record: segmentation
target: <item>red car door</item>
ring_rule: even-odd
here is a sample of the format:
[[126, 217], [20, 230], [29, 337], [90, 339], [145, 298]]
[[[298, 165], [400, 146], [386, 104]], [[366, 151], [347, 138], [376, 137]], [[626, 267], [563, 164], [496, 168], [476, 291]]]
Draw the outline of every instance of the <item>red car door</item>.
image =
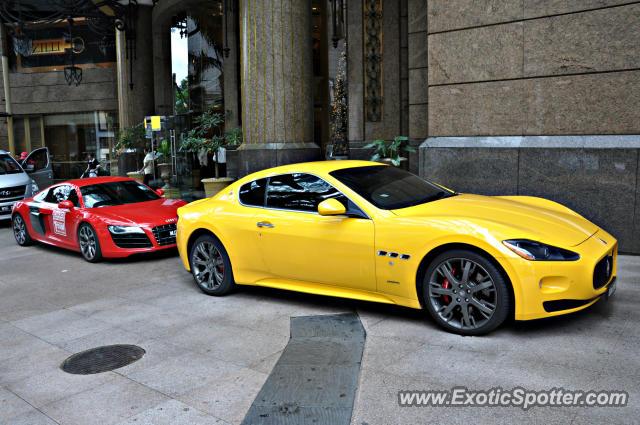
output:
[[47, 239], [50, 233], [49, 218], [52, 213], [52, 205], [43, 200], [39, 201], [34, 200], [28, 204], [29, 211], [29, 215], [27, 219], [35, 233], [34, 237], [37, 239]]
[[[76, 188], [70, 185], [59, 185], [54, 192], [53, 196], [57, 202], [52, 205], [51, 214], [46, 217], [51, 231], [49, 238], [56, 241], [61, 245], [73, 248], [77, 248], [77, 227], [82, 214]], [[71, 201], [73, 204], [73, 208], [60, 208], [59, 205], [61, 201]]]

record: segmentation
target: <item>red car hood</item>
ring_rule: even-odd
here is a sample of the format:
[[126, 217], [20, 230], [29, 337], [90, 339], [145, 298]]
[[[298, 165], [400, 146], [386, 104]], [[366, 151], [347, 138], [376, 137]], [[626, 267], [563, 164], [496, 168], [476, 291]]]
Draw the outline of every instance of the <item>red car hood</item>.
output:
[[156, 200], [123, 205], [94, 208], [88, 210], [106, 220], [111, 220], [125, 224], [153, 226], [164, 224], [177, 222], [177, 209], [187, 203], [178, 199], [159, 199]]

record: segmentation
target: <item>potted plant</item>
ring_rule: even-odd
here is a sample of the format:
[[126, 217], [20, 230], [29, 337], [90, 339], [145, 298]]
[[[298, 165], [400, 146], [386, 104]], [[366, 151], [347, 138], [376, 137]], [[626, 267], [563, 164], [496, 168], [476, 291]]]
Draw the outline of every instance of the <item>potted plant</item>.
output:
[[162, 189], [170, 189], [171, 167], [171, 149], [167, 140], [163, 139], [157, 149], [158, 157], [158, 169], [160, 173], [160, 176], [165, 183]]
[[114, 152], [118, 157], [118, 170], [127, 171], [127, 176], [141, 181], [142, 177], [136, 172], [139, 168], [138, 158], [136, 152], [141, 147], [145, 145], [145, 131], [142, 123], [137, 125], [120, 129], [114, 148]]
[[373, 161], [378, 161], [399, 167], [402, 162], [408, 159], [405, 157], [401, 156], [402, 151], [407, 152], [415, 152], [414, 148], [407, 144], [408, 137], [404, 136], [397, 136], [391, 141], [380, 139], [378, 139], [364, 146], [364, 148], [373, 148], [375, 149], [370, 160]]
[[234, 149], [241, 145], [243, 141], [242, 128], [235, 128], [224, 132], [225, 138], [225, 148], [227, 149], [231, 148]]
[[210, 197], [216, 194], [233, 181], [233, 178], [219, 177], [218, 159], [225, 144], [225, 136], [221, 133], [220, 129], [225, 120], [223, 114], [209, 110], [194, 119], [195, 127], [191, 129], [181, 143], [180, 149], [184, 151], [196, 153], [201, 165], [206, 165], [209, 155], [213, 155], [215, 170], [215, 177], [202, 179], [206, 196]]

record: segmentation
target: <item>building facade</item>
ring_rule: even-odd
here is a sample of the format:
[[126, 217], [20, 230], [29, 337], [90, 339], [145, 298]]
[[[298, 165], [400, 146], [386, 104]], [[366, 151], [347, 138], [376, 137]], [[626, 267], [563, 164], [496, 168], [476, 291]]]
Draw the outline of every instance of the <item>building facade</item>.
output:
[[[619, 239], [621, 251], [640, 253], [640, 215], [637, 219], [640, 135], [640, 2], [605, 0], [537, 1], [533, 0], [209, 0], [161, 0], [139, 4], [135, 28], [135, 55], [123, 47], [126, 34], [115, 33], [114, 60], [106, 64], [87, 63], [80, 86], [68, 85], [61, 69], [24, 70], [10, 54], [9, 83], [11, 90], [14, 151], [19, 152], [40, 145], [49, 146], [55, 162], [75, 164], [88, 149], [114, 155], [108, 148], [120, 129], [140, 122], [145, 115], [180, 115], [172, 67], [171, 33], [179, 30], [189, 40], [188, 113], [191, 117], [213, 106], [227, 115], [226, 128], [242, 127], [243, 145], [227, 155], [227, 172], [233, 176], [284, 163], [325, 158], [334, 141], [332, 115], [339, 72], [343, 71], [348, 103], [345, 121], [350, 158], [369, 158], [364, 143], [406, 135], [418, 152], [409, 156], [409, 170], [460, 191], [490, 194], [542, 196], [563, 203], [610, 231]], [[0, 118], [0, 148], [10, 148], [6, 118]]]

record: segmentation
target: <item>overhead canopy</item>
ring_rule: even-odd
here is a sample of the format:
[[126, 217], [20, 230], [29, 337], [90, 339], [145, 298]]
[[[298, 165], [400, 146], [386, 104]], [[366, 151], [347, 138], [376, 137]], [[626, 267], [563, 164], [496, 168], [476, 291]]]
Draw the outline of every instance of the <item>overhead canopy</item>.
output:
[[130, 6], [147, 5], [153, 5], [153, 0], [1, 0], [0, 5], [0, 22], [10, 25], [22, 26], [35, 23], [50, 23], [69, 19], [82, 18], [87, 18], [92, 20], [101, 21], [98, 25], [103, 27], [108, 21], [113, 25], [116, 21], [124, 22]]

